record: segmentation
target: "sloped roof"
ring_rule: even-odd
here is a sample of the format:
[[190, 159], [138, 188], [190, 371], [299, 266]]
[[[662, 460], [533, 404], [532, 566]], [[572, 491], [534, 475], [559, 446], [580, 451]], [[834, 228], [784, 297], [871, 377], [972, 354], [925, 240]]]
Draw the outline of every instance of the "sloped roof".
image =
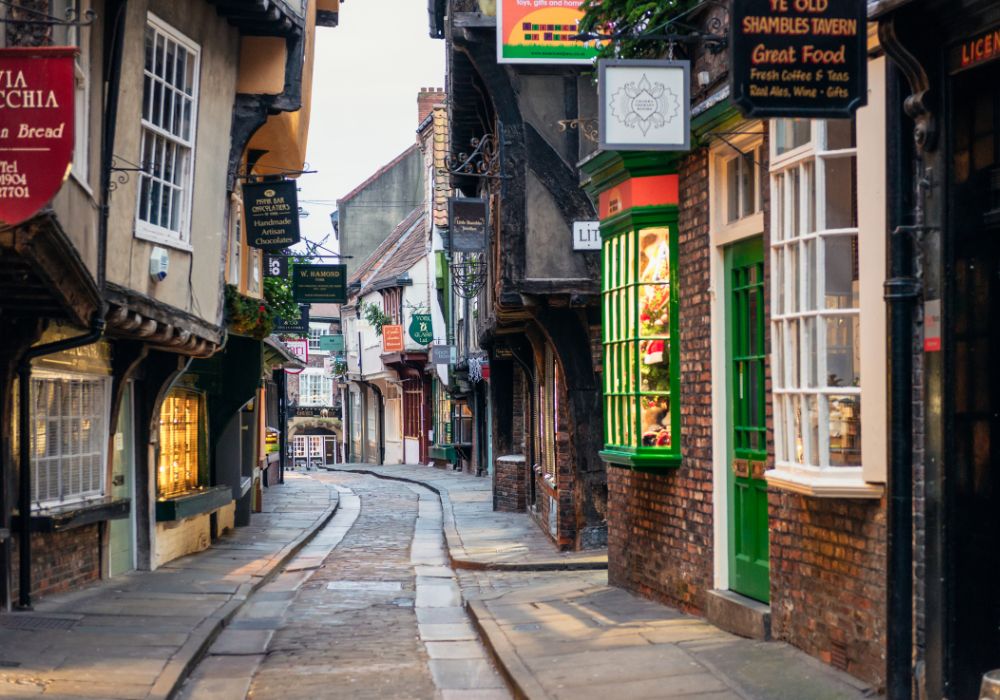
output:
[[344, 202], [345, 203], [352, 199], [359, 194], [386, 173], [398, 164], [417, 149], [418, 145], [414, 143], [391, 161], [382, 167], [343, 197], [337, 199], [338, 210]]
[[393, 279], [403, 273], [426, 253], [426, 228], [423, 207], [418, 207], [407, 215], [365, 261], [361, 264], [348, 281], [349, 286], [360, 281], [363, 287], [368, 287], [378, 282]]
[[433, 164], [434, 168], [433, 199], [433, 223], [440, 228], [448, 228], [448, 199], [451, 189], [450, 175], [447, 171], [446, 159], [448, 154], [449, 145], [448, 138], [448, 120], [446, 106], [435, 106], [432, 112], [434, 126], [433, 135]]

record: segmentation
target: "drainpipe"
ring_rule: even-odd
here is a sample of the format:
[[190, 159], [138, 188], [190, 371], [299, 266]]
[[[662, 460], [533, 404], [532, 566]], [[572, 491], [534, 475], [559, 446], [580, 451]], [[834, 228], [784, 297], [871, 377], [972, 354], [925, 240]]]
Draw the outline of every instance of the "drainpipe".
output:
[[106, 276], [107, 243], [110, 208], [110, 190], [116, 133], [124, 38], [124, 22], [127, 0], [119, 0], [114, 16], [107, 22], [106, 31], [112, 32], [111, 51], [107, 65], [105, 80], [107, 88], [103, 113], [100, 179], [100, 213], [98, 239], [97, 260], [98, 287], [103, 295]]
[[31, 610], [31, 499], [31, 422], [30, 399], [31, 361], [35, 358], [95, 343], [102, 337], [105, 327], [103, 312], [99, 311], [94, 316], [90, 332], [86, 334], [30, 348], [24, 354], [18, 367], [19, 389], [19, 449], [20, 467], [18, 495], [19, 581], [18, 609]]
[[[914, 226], [903, 225], [907, 195], [912, 190], [914, 161], [904, 143], [904, 129], [891, 129], [886, 133], [894, 136], [887, 138], [890, 200], [889, 275], [884, 287], [889, 316], [890, 398], [890, 435], [887, 516], [887, 554], [886, 601], [887, 635], [886, 686], [887, 697], [897, 700], [909, 700], [912, 695], [912, 616], [913, 610], [912, 491], [913, 485], [912, 364], [914, 307], [920, 292], [920, 286], [913, 267], [913, 236], [919, 234], [923, 227], [922, 193], [918, 182], [913, 209]], [[903, 105], [901, 78], [898, 70], [890, 70], [887, 82], [889, 105]]]

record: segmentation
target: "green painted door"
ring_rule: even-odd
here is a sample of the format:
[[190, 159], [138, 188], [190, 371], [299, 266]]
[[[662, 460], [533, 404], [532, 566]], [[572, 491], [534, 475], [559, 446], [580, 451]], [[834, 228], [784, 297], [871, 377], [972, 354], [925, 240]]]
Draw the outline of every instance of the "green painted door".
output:
[[763, 249], [762, 239], [754, 238], [732, 245], [726, 251], [727, 313], [728, 435], [729, 478], [728, 491], [730, 589], [765, 603], [769, 598], [769, 541], [767, 487], [763, 475], [767, 455], [765, 418], [764, 343], [765, 333], [764, 310]]
[[132, 403], [132, 386], [130, 382], [124, 389], [115, 434], [112, 441], [112, 479], [110, 491], [114, 499], [126, 498], [131, 500], [130, 517], [110, 521], [109, 548], [109, 572], [112, 577], [135, 568], [134, 555], [135, 529], [134, 530], [135, 504], [133, 489], [134, 459], [134, 437]]

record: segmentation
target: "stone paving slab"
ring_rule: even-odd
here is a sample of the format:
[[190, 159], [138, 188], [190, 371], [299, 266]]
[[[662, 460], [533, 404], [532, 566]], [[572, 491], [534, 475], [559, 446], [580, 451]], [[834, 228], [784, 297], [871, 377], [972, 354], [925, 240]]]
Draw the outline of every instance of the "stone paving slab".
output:
[[[266, 583], [316, 532], [334, 513], [340, 496], [331, 484], [290, 473], [285, 484], [272, 486], [264, 494], [266, 514], [253, 514], [250, 525], [227, 534], [206, 551], [183, 557], [154, 572], [133, 572], [74, 592], [41, 598], [32, 612], [11, 615], [70, 618], [70, 629], [1, 629], [0, 640], [0, 697], [139, 699], [171, 697], [199, 657], [255, 589]], [[208, 697], [232, 697], [233, 684]], [[275, 578], [288, 587], [288, 579]], [[281, 523], [277, 532], [270, 526]]]
[[388, 465], [349, 464], [330, 469], [334, 471], [350, 471], [423, 484], [440, 495], [443, 523], [451, 565], [458, 569], [527, 570], [607, 569], [607, 549], [586, 550], [581, 552], [561, 552], [546, 534], [525, 513], [499, 513], [492, 510], [492, 486], [490, 480], [455, 471], [420, 465]]

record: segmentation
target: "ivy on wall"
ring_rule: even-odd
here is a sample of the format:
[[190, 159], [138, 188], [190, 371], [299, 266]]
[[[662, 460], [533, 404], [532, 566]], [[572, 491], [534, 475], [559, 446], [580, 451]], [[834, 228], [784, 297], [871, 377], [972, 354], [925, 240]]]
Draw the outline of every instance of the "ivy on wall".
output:
[[376, 335], [381, 336], [382, 332], [383, 326], [392, 324], [393, 319], [387, 314], [376, 304], [362, 302], [362, 315], [367, 322], [375, 329]]
[[688, 27], [675, 27], [665, 31], [665, 26], [677, 17], [702, 4], [702, 0], [585, 0], [581, 8], [585, 14], [579, 25], [581, 33], [615, 34], [615, 39], [605, 42], [600, 53], [601, 58], [658, 58], [663, 56], [665, 48], [663, 41], [653, 41], [643, 38], [644, 34], [665, 33], [672, 30], [682, 34]]

